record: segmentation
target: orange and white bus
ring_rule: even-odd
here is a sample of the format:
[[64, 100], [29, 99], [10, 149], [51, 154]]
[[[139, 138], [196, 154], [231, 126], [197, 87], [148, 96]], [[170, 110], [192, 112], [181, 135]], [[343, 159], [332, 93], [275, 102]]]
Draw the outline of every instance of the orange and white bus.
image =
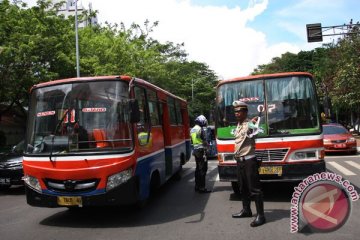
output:
[[189, 119], [186, 101], [154, 85], [143, 80], [126, 76], [103, 76], [57, 80], [32, 86], [31, 92], [25, 153], [23, 159], [24, 177], [27, 201], [31, 206], [50, 207], [73, 207], [129, 204], [146, 201], [153, 190], [181, 171], [182, 165], [190, 159]]
[[234, 158], [234, 131], [237, 125], [232, 105], [234, 100], [239, 100], [247, 103], [249, 107], [248, 117], [252, 118], [256, 116], [260, 116], [260, 126], [264, 131], [256, 137], [256, 157], [263, 162], [259, 170], [262, 181], [299, 181], [314, 173], [325, 171], [323, 137], [317, 96], [312, 75], [304, 72], [291, 72], [286, 73], [259, 75], [237, 78], [222, 81], [217, 85], [216, 128], [218, 155], [219, 162], [218, 167], [220, 180], [232, 182], [233, 190], [238, 193], [238, 188], [236, 172], [236, 162]]

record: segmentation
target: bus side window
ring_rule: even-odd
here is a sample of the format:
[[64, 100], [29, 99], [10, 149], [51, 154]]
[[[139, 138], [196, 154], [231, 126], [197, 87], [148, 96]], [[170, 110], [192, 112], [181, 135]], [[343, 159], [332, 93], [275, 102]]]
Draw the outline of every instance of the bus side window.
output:
[[147, 97], [149, 110], [151, 125], [153, 126], [157, 126], [161, 125], [160, 123], [160, 119], [157, 95], [156, 96], [156, 92], [149, 90], [147, 90]]
[[138, 87], [135, 87], [135, 98], [138, 100], [140, 113], [140, 120], [137, 124], [138, 139], [140, 144], [140, 145], [144, 145], [148, 143], [149, 138], [148, 137], [144, 138], [145, 133], [148, 134], [150, 126], [150, 121], [149, 117], [148, 108], [146, 101], [147, 101], [146, 94], [146, 90], [142, 88]]

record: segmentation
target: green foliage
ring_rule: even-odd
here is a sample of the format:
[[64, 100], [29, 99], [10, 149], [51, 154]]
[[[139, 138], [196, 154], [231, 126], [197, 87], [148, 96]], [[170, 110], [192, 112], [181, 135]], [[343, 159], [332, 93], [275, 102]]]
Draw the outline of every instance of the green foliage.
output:
[[60, 77], [68, 76], [72, 76], [74, 71], [72, 66], [71, 49], [69, 45], [69, 41], [74, 35], [72, 29], [72, 23], [68, 20], [56, 15], [56, 9], [50, 6], [49, 2], [43, 1], [39, 1], [38, 6], [31, 8], [23, 8], [25, 5], [19, 6], [14, 4], [10, 4], [8, 0], [0, 2], [0, 82], [1, 86], [0, 95], [0, 102], [23, 102], [27, 100], [27, 93], [31, 86], [36, 83]]
[[334, 100], [338, 105], [342, 107], [353, 108], [355, 107], [359, 109], [360, 103], [360, 38], [359, 25], [358, 25], [350, 29], [350, 34], [344, 38], [339, 41], [337, 45], [338, 49], [336, 57], [337, 62], [337, 66], [336, 71], [334, 75], [333, 82], [333, 92], [332, 96]]
[[[143, 26], [134, 23], [128, 29], [121, 23], [90, 26], [79, 29], [80, 69], [81, 76], [116, 75], [122, 74], [138, 77], [153, 83], [185, 99], [190, 101], [190, 110], [191, 116], [202, 114], [209, 115], [211, 104], [215, 96], [216, 75], [207, 65], [197, 62], [190, 62], [186, 59], [187, 53], [182, 49], [184, 44], [175, 44], [171, 42], [161, 43], [150, 36], [158, 24], [158, 22], [151, 23], [147, 20]], [[28, 92], [31, 86], [40, 82], [77, 76], [76, 75], [75, 34], [74, 17], [65, 18], [61, 15], [57, 15], [57, 9], [60, 5], [53, 5], [51, 1], [39, 0], [36, 7], [28, 8], [23, 4], [13, 4], [5, 0], [0, 3], [0, 85], [0, 102], [13, 103], [26, 103]], [[79, 17], [79, 21], [88, 21], [97, 12], [85, 12]], [[196, 97], [192, 98], [192, 85]]]
[[332, 100], [333, 107], [339, 110], [356, 110], [359, 114], [360, 106], [360, 39], [359, 24], [354, 24], [350, 23], [350, 28], [346, 36], [338, 40], [338, 42], [333, 44], [325, 44], [321, 47], [310, 51], [302, 51], [297, 54], [289, 53], [282, 54], [281, 57], [273, 58], [269, 64], [259, 65], [252, 74], [260, 74], [280, 72], [299, 71], [304, 71], [312, 73], [315, 77], [318, 94], [321, 98], [328, 95]]

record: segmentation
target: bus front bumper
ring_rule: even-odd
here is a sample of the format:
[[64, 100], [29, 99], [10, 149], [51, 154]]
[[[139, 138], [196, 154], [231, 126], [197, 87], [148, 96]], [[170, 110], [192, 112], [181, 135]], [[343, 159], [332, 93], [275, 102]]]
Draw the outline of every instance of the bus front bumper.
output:
[[[138, 199], [137, 182], [136, 178], [133, 177], [126, 182], [108, 192], [102, 194], [92, 195], [77, 194], [72, 193], [71, 196], [65, 193], [56, 193], [56, 195], [52, 195], [40, 193], [36, 191], [29, 187], [25, 183], [25, 188], [27, 203], [32, 206], [39, 207], [47, 207], [51, 208], [62, 207], [79, 207], [102, 206], [108, 206], [127, 205], [131, 204], [136, 203]], [[76, 205], [58, 205], [58, 198], [63, 196], [70, 197], [81, 197], [82, 206]]]
[[[270, 164], [262, 163], [261, 168], [266, 168], [260, 170], [260, 178], [261, 182], [294, 182], [301, 181], [307, 177], [316, 173], [325, 172], [326, 168], [325, 161], [322, 160], [318, 162], [304, 163], [280, 164]], [[232, 164], [221, 164], [221, 162], [218, 166], [219, 176], [220, 181], [229, 182], [237, 182], [237, 170], [236, 163]], [[277, 171], [268, 171], [275, 169]], [[262, 171], [266, 169], [267, 171]]]

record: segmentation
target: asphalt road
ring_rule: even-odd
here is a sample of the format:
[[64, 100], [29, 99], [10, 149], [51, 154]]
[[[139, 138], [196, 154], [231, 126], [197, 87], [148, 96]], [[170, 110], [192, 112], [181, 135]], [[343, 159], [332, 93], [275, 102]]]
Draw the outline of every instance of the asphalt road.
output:
[[[104, 240], [109, 239], [142, 239], [200, 239], [212, 240], [225, 239], [326, 239], [357, 239], [360, 234], [360, 201], [352, 202], [352, 211], [345, 225], [334, 232], [328, 233], [290, 233], [290, 202], [292, 197], [294, 184], [263, 184], [265, 195], [265, 211], [268, 223], [255, 229], [248, 226], [253, 219], [232, 219], [231, 214], [241, 210], [241, 200], [233, 192], [229, 183], [218, 181], [217, 160], [210, 160], [207, 178], [208, 187], [213, 188], [213, 192], [209, 194], [199, 194], [194, 192], [194, 175], [195, 166], [193, 159], [184, 166], [181, 181], [172, 180], [165, 184], [143, 210], [130, 207], [108, 208], [102, 208], [79, 211], [70, 211], [65, 208], [48, 209], [31, 207], [26, 204], [23, 187], [13, 187], [9, 190], [0, 192], [0, 240], [30, 239], [43, 240], [56, 239], [76, 240], [85, 239], [89, 240], [96, 239]], [[328, 169], [340, 175], [351, 182], [360, 194], [360, 179], [360, 156], [348, 156], [335, 155], [326, 157]], [[252, 204], [253, 211], [255, 212], [254, 204]], [[338, 165], [344, 167], [339, 169]]]

